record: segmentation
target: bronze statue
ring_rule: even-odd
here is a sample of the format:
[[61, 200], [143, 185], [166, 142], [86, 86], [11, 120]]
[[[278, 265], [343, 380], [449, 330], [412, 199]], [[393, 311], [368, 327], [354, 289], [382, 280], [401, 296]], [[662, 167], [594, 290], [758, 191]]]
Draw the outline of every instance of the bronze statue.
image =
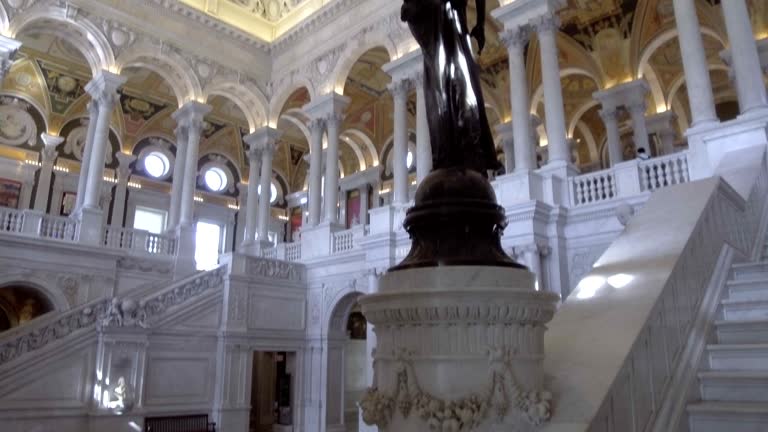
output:
[[476, 38], [481, 52], [484, 46], [485, 0], [476, 0], [478, 20], [472, 31], [468, 31], [467, 16], [467, 0], [404, 0], [401, 13], [421, 47], [424, 60], [424, 88], [433, 156], [433, 171], [422, 180], [417, 189], [414, 206], [408, 210], [403, 225], [412, 240], [410, 251], [403, 261], [388, 270], [398, 271], [422, 267], [451, 266], [489, 266], [522, 267], [508, 256], [501, 247], [500, 239], [507, 222], [504, 210], [497, 204], [494, 190], [488, 180], [486, 171], [500, 168], [488, 123], [479, 78], [478, 67], [473, 58], [470, 37]]
[[486, 177], [487, 171], [500, 168], [486, 115], [479, 77], [478, 67], [473, 57], [470, 36], [476, 39], [481, 53], [485, 44], [485, 0], [475, 0], [477, 12], [477, 23], [470, 33], [467, 22], [467, 0], [405, 0], [400, 13], [402, 20], [407, 22], [414, 37], [421, 47], [424, 60], [424, 79], [425, 97], [433, 156], [433, 169], [450, 168], [469, 168]]

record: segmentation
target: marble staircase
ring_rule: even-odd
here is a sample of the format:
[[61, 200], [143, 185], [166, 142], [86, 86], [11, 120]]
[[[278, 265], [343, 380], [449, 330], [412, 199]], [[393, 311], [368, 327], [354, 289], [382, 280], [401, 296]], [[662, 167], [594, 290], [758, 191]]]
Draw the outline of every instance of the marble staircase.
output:
[[688, 405], [690, 432], [768, 432], [768, 262], [764, 253], [763, 262], [736, 264], [732, 267], [732, 275], [727, 284], [727, 289], [715, 322], [712, 343], [707, 346], [701, 370], [698, 375], [700, 401]]

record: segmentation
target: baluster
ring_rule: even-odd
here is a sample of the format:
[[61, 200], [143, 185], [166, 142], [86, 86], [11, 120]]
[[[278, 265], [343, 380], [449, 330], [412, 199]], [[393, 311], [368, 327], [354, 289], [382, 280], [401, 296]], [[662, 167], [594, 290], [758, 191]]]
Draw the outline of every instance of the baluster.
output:
[[649, 180], [646, 166], [641, 165], [639, 168], [640, 172], [641, 190], [644, 191], [650, 189], [649, 184]]
[[579, 179], [575, 181], [575, 185], [577, 192], [577, 204], [580, 205], [584, 204], [586, 200], [586, 195], [583, 184], [583, 180]]
[[575, 179], [573, 180], [572, 181], [573, 187], [575, 200], [574, 204], [578, 206], [578, 205], [582, 204], [583, 194], [583, 193], [580, 187], [581, 182], [579, 180]]
[[687, 157], [683, 157], [682, 159], [681, 157], [681, 169], [684, 181], [685, 182], [690, 182], [689, 173], [688, 161]]
[[663, 170], [665, 186], [670, 186], [676, 184], [672, 175], [672, 160], [662, 161], [661, 166]]

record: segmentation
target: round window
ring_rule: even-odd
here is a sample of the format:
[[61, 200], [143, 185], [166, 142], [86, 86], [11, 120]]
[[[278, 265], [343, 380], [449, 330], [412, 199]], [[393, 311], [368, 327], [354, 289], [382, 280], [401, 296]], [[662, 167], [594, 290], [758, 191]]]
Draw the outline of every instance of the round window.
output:
[[154, 178], [158, 178], [166, 176], [170, 169], [170, 163], [168, 157], [164, 154], [157, 151], [153, 151], [144, 157], [144, 168], [147, 173]]
[[[270, 203], [273, 204], [277, 199], [277, 189], [273, 182], [270, 185]], [[259, 195], [260, 193], [261, 195], [261, 185], [259, 185], [257, 190]]]
[[216, 192], [220, 192], [224, 190], [227, 186], [227, 176], [221, 168], [216, 167], [212, 167], [207, 170], [204, 175], [204, 180], [207, 187], [212, 191]]

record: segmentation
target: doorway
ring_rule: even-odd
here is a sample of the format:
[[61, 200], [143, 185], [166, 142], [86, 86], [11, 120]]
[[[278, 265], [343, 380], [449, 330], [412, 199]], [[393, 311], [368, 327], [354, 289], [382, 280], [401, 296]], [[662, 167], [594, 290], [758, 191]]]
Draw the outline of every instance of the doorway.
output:
[[249, 425], [249, 432], [293, 432], [293, 411], [294, 381], [296, 362], [295, 352], [278, 352], [256, 351], [253, 356], [251, 395], [251, 407]]

